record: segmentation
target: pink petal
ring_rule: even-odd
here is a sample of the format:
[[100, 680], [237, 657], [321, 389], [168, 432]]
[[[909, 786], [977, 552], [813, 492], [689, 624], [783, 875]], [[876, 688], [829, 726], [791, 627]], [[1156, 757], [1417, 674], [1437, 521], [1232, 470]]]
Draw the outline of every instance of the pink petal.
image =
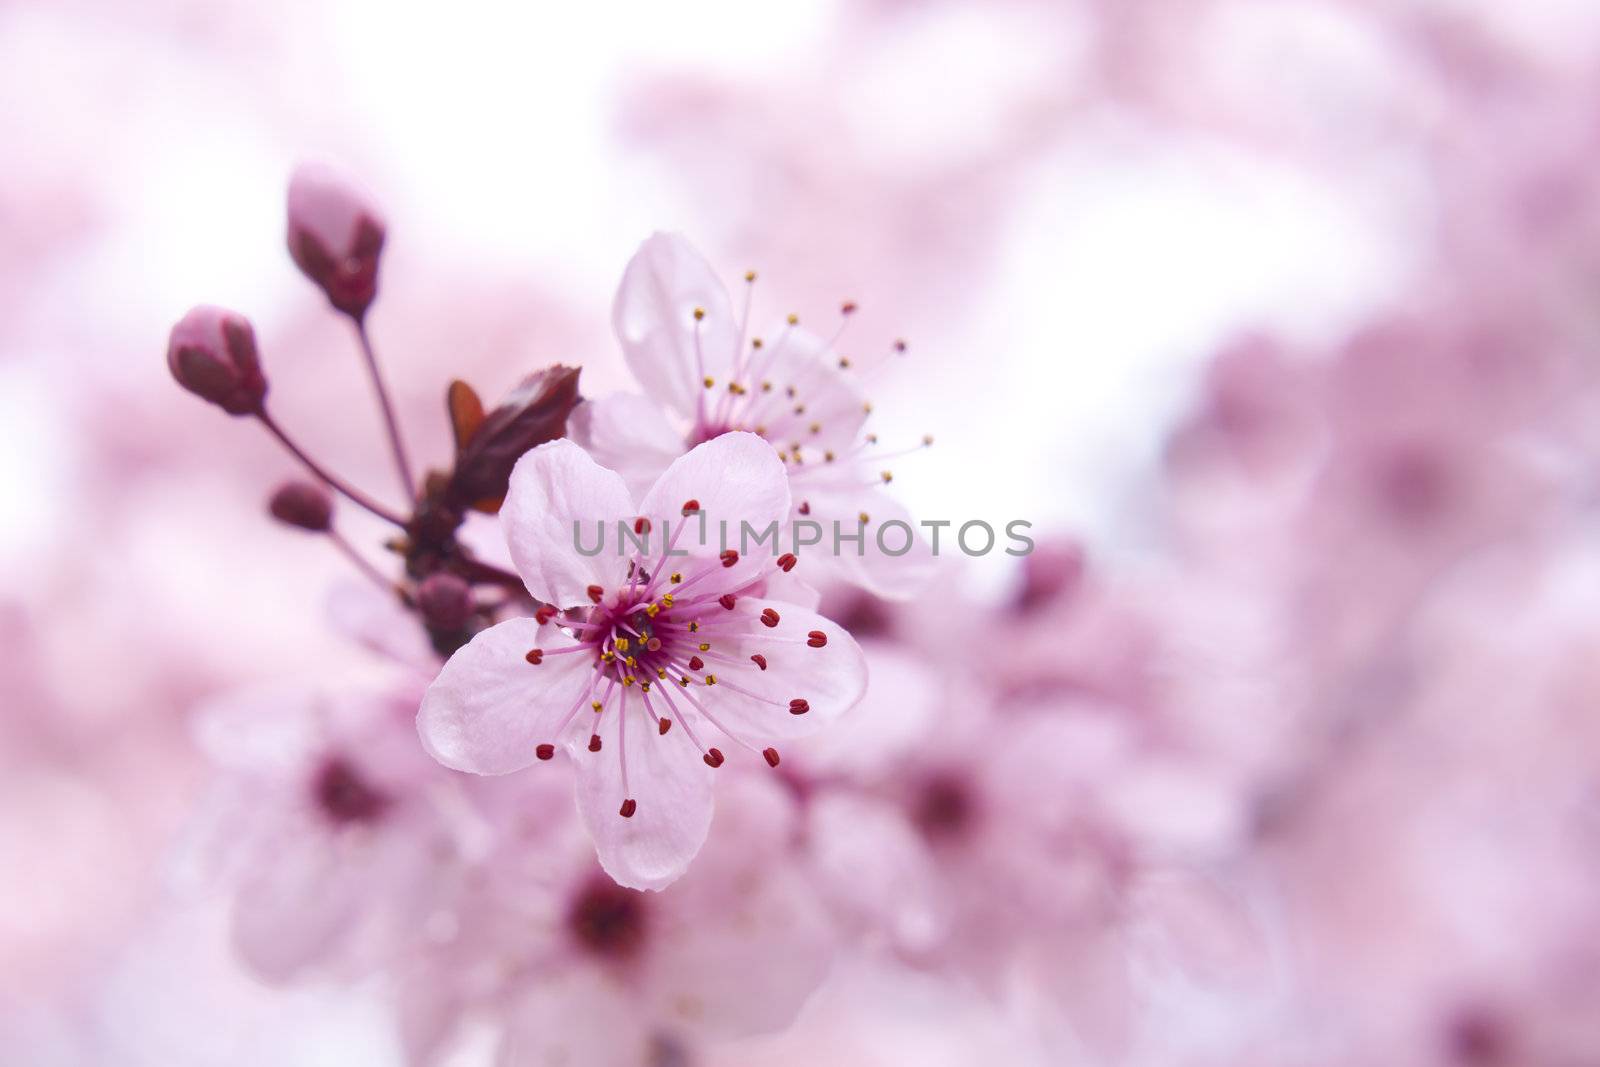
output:
[[[682, 875], [706, 839], [712, 815], [712, 769], [703, 762], [701, 754], [681, 727], [660, 735], [636, 691], [630, 692], [622, 710], [628, 717], [625, 731], [619, 731], [615, 700], [600, 725], [603, 746], [600, 752], [588, 751], [586, 737], [568, 742], [577, 771], [578, 809], [595, 842], [601, 866], [618, 884], [634, 889], [661, 889]], [[625, 799], [634, 799], [638, 805], [632, 817], [624, 818], [618, 812]], [[625, 746], [628, 786], [623, 786], [620, 755]], [[624, 747], [618, 733], [625, 734]]]
[[[795, 499], [804, 499], [809, 508], [808, 518], [822, 524], [824, 541], [808, 554], [801, 554], [801, 568], [809, 573], [815, 569], [888, 600], [906, 600], [924, 589], [934, 574], [935, 557], [916, 520], [893, 498], [877, 488], [815, 488], [801, 484], [795, 487]], [[894, 556], [880, 549], [877, 538], [885, 522], [905, 523], [911, 534], [909, 550]], [[831, 551], [832, 523], [837, 520], [843, 533], [853, 535], [860, 529], [859, 515], [869, 515], [860, 555], [851, 541], [843, 543], [837, 555]], [[906, 531], [897, 525], [883, 531], [883, 545], [897, 553], [907, 542]], [[961, 555], [954, 526], [940, 530], [940, 555]], [[1002, 553], [1008, 544], [1003, 524], [990, 523], [995, 529], [994, 553]], [[985, 540], [980, 531], [974, 531], [971, 544], [976, 548]]]
[[[511, 474], [508, 495], [500, 513], [511, 555], [530, 592], [540, 600], [563, 608], [588, 604], [587, 586], [598, 585], [609, 590], [620, 584], [626, 562], [617, 551], [616, 521], [634, 517], [631, 499], [620, 475], [599, 465], [572, 441], [562, 439], [544, 444], [521, 456]], [[604, 522], [604, 544], [597, 555], [585, 556], [578, 551], [578, 543], [593, 547], [599, 535], [595, 524]]]
[[[731, 653], [742, 662], [757, 652], [767, 660], [767, 670], [747, 669], [719, 672], [728, 682], [757, 695], [758, 700], [735, 690], [731, 685], [698, 688], [695, 694], [725, 727], [759, 749], [768, 741], [798, 738], [813, 734], [854, 707], [865, 695], [868, 675], [866, 660], [855, 640], [837, 624], [797, 605], [767, 599], [743, 598], [734, 612], [750, 620], [750, 630]], [[777, 613], [780, 622], [770, 629], [758, 620], [768, 607]], [[820, 631], [826, 638], [826, 645], [816, 649], [805, 642], [812, 631]], [[791, 714], [789, 704], [798, 697], [810, 705], [805, 714]]]
[[[640, 510], [643, 515], [670, 520], [673, 526], [688, 520], [689, 524], [674, 548], [701, 557], [716, 556], [723, 548], [748, 549], [736, 564], [714, 580], [721, 589], [734, 589], [772, 562], [784, 549], [775, 547], [771, 537], [759, 548], [752, 542], [771, 524], [778, 524], [778, 541], [784, 541], [783, 524], [789, 510], [790, 495], [783, 465], [772, 445], [754, 434], [734, 431], [704, 443], [674, 461], [645, 497]], [[684, 503], [697, 500], [704, 515], [705, 541], [700, 541], [701, 523], [680, 517]], [[742, 523], [754, 530], [749, 544], [741, 545]], [[726, 545], [722, 536], [722, 524], [726, 524]]]
[[843, 455], [857, 444], [868, 413], [867, 398], [855, 376], [837, 366], [838, 357], [825, 340], [799, 327], [783, 327], [774, 337], [771, 355], [761, 367], [761, 378], [772, 383], [775, 389], [794, 389], [793, 399], [766, 418], [774, 440], [797, 440], [810, 449], [831, 450]]
[[651, 955], [649, 988], [656, 994], [658, 1014], [691, 1031], [725, 1037], [776, 1031], [788, 1025], [828, 972], [836, 935], [810, 881], [800, 877], [789, 846], [793, 832], [793, 803], [769, 777], [728, 781], [710, 842], [688, 876], [660, 898], [661, 935], [657, 951]]
[[310, 827], [302, 827], [301, 832], [285, 836], [269, 863], [258, 864], [251, 881], [241, 887], [232, 910], [232, 936], [240, 955], [254, 971], [269, 981], [282, 982], [340, 952], [361, 916], [371, 884], [364, 864], [354, 857], [339, 855], [330, 838]]
[[[612, 322], [630, 368], [649, 396], [686, 418], [693, 419], [702, 394], [710, 394], [701, 381], [709, 375], [721, 386], [728, 380], [740, 332], [727, 291], [704, 258], [681, 236], [657, 233], [645, 241], [628, 264], [614, 302]], [[704, 309], [696, 342], [695, 308]]]
[[495, 1061], [496, 1067], [534, 1067], [538, 1065], [570, 1065], [574, 1067], [635, 1067], [654, 1062], [649, 1020], [636, 1009], [627, 989], [611, 976], [586, 967], [564, 967], [543, 972], [525, 985], [513, 1006]]
[[511, 619], [481, 632], [450, 658], [425, 694], [416, 721], [425, 748], [443, 765], [477, 774], [505, 774], [534, 763], [538, 744], [556, 742], [556, 728], [590, 686], [595, 660], [587, 653], [547, 655], [537, 667], [527, 662], [526, 653], [537, 646], [551, 650], [572, 644], [552, 627], [540, 627], [532, 618]]
[[684, 450], [683, 436], [669, 425], [660, 404], [640, 395], [618, 393], [595, 400], [587, 400], [574, 409], [568, 423], [568, 435], [602, 465], [622, 475], [634, 499], [642, 499], [656, 480]]

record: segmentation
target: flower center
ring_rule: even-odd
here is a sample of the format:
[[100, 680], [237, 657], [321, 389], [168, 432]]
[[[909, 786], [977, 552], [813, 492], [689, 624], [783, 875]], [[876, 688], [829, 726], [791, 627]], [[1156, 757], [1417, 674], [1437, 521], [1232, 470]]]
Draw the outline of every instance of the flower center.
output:
[[925, 780], [913, 799], [912, 816], [914, 823], [931, 842], [949, 842], [962, 836], [970, 829], [976, 818], [976, 800], [968, 783], [952, 773], [938, 773]]
[[313, 780], [312, 789], [315, 801], [321, 811], [336, 825], [374, 822], [383, 814], [391, 802], [388, 796], [368, 783], [351, 763], [341, 757], [332, 757], [325, 761], [318, 770]]
[[580, 945], [596, 955], [613, 961], [623, 961], [635, 957], [643, 946], [648, 928], [647, 913], [642, 893], [621, 887], [607, 878], [597, 876], [587, 883], [574, 900], [568, 915], [569, 927]]

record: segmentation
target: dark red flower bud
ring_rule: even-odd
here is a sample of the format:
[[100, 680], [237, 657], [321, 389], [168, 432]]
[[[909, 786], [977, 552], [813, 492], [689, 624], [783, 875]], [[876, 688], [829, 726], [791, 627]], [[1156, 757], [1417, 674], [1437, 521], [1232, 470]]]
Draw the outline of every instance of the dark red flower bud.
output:
[[417, 590], [417, 605], [423, 619], [430, 629], [453, 632], [465, 627], [473, 612], [474, 603], [470, 587], [464, 580], [452, 574], [440, 572], [430, 576], [422, 581]]
[[228, 310], [211, 306], [197, 306], [182, 318], [171, 331], [167, 356], [170, 371], [182, 387], [234, 415], [254, 414], [260, 411], [267, 389], [267, 382], [261, 371], [252, 327], [244, 317]]
[[478, 420], [469, 438], [462, 445], [444, 493], [446, 501], [459, 508], [476, 507], [493, 513], [507, 492], [510, 473], [519, 457], [538, 445], [565, 435], [568, 417], [578, 400], [579, 369], [556, 365], [527, 377], [495, 408]]
[[316, 163], [299, 166], [291, 178], [288, 194], [288, 250], [299, 269], [323, 291], [334, 308], [359, 320], [375, 299], [380, 255], [386, 235], [386, 222], [365, 193], [355, 183], [333, 169]]
[[280, 486], [272, 495], [269, 501], [269, 512], [280, 522], [312, 532], [325, 532], [331, 528], [333, 506], [330, 494], [314, 483], [303, 481], [289, 481]]

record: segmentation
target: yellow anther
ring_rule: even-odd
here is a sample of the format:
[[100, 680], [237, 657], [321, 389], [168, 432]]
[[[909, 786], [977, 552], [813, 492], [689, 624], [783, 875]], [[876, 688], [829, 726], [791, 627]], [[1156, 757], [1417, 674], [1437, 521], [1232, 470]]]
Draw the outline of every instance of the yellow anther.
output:
[[682, 687], [688, 687], [690, 683], [689, 678], [681, 676], [678, 680], [678, 684]]
[[871, 521], [867, 512], [861, 512], [858, 516], [860, 523], [864, 525]]
[[636, 666], [636, 658], [629, 656], [624, 659], [624, 663], [631, 668]]
[[865, 435], [865, 439], [868, 444], [874, 444], [878, 443], [878, 436], [874, 433]]
[[657, 677], [661, 680], [666, 680], [668, 676], [666, 670], [663, 668], [657, 668]]
[[892, 482], [893, 478], [892, 472], [888, 470], [881, 471], [880, 477], [885, 484]]
[[792, 313], [787, 316], [787, 323], [792, 326], [799, 324], [799, 318], [797, 314]]
[[616, 651], [625, 652], [630, 648], [631, 643], [629, 639], [625, 637], [618, 637], [615, 641]]
[[757, 272], [753, 270], [748, 270], [744, 276], [744, 280], [748, 283], [753, 283], [757, 278]]
[[682, 574], [678, 572], [675, 572], [670, 575], [669, 581], [674, 584], [682, 583], [683, 578]]
[[763, 340], [759, 337], [753, 337], [751, 343], [753, 349], [761, 349], [764, 344]]
[[704, 678], [704, 684], [708, 686], [712, 686], [716, 684], [717, 680], [715, 674], [707, 674]]
[[803, 415], [806, 409], [804, 404], [795, 405], [794, 412], [795, 415]]
[[591, 703], [593, 712], [597, 714], [603, 711], [603, 705], [601, 701], [596, 700]]
[[663, 608], [669, 608], [673, 606], [674, 602], [673, 594], [663, 594], [659, 604]]
[[688, 631], [692, 633], [697, 632], [700, 628], [700, 624], [692, 620], [688, 625]]
[[711, 647], [710, 643], [706, 642], [700, 642], [697, 647], [701, 652], [709, 651]]
[[846, 357], [841, 357], [838, 362], [840, 369], [849, 369], [851, 364], [849, 359]]
[[660, 608], [658, 604], [653, 603], [646, 606], [644, 610], [649, 617], [654, 618], [659, 612]]
[[697, 321], [701, 321], [705, 318], [706, 312], [703, 307], [696, 307], [693, 312], [694, 319]]
[[614, 662], [616, 658], [615, 653], [609, 650], [603, 652], [601, 657], [602, 661], [608, 664]]
[[715, 384], [713, 377], [708, 376], [703, 379], [703, 384], [706, 389], [713, 389]]
[[633, 686], [635, 682], [635, 678], [632, 674], [624, 676], [623, 682], [624, 688]]
[[873, 406], [870, 402], [866, 402], [863, 406], [864, 412], [869, 415], [873, 412]]
[[641, 692], [648, 693], [652, 683], [647, 680], [643, 680], [639, 683]]
[[824, 451], [824, 458], [825, 462], [831, 463], [835, 461], [836, 457], [834, 452], [830, 450]]
[[934, 441], [933, 435], [929, 434], [923, 436], [922, 443], [924, 447], [931, 446]]
[[770, 381], [763, 381], [761, 384], [761, 391], [764, 393], [771, 393], [773, 386]]

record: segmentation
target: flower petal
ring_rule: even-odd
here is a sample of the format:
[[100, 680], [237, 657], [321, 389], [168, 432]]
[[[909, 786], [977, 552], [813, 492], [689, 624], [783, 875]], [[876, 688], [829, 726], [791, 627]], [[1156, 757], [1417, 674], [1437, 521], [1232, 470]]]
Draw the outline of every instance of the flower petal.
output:
[[[722, 589], [734, 589], [751, 578], [782, 551], [783, 522], [789, 510], [790, 498], [784, 467], [772, 445], [752, 433], [731, 432], [704, 443], [674, 461], [646, 495], [640, 509], [643, 515], [666, 519], [674, 525], [689, 521], [673, 550], [704, 558], [716, 557], [724, 547], [740, 551], [740, 560], [716, 581]], [[681, 519], [682, 506], [690, 500], [699, 502], [704, 521]], [[758, 546], [753, 542], [772, 524], [777, 534]], [[748, 539], [741, 536], [746, 523], [752, 532]]]
[[655, 1017], [671, 1020], [690, 1033], [724, 1038], [776, 1031], [788, 1025], [827, 973], [837, 935], [810, 879], [802, 878], [795, 862], [793, 802], [773, 779], [764, 775], [728, 781], [716, 820], [716, 832], [687, 878], [660, 897], [658, 949], [647, 962]]
[[[814, 569], [888, 600], [905, 600], [918, 594], [933, 577], [935, 556], [909, 512], [890, 496], [877, 488], [817, 487], [795, 477], [794, 494], [796, 501], [804, 500], [808, 509], [806, 517], [822, 525], [824, 541], [808, 554], [801, 554], [801, 566], [809, 575]], [[869, 516], [859, 554], [853, 542], [842, 542], [838, 552], [832, 552], [833, 523], [837, 522], [843, 534], [852, 537], [861, 530], [860, 515]], [[942, 552], [958, 551], [954, 529], [943, 530]], [[1006, 543], [1003, 531], [997, 529], [995, 551], [1000, 551]]]
[[[749, 631], [727, 650], [720, 641], [712, 641], [714, 651], [727, 651], [743, 666], [718, 673], [730, 684], [696, 688], [695, 695], [723, 726], [759, 749], [768, 741], [806, 737], [840, 717], [858, 703], [866, 692], [868, 672], [865, 656], [853, 638], [835, 623], [798, 605], [773, 600], [746, 598], [740, 599], [734, 613], [749, 620]], [[769, 608], [780, 619], [776, 627], [767, 627], [759, 618]], [[807, 701], [808, 709], [802, 714], [791, 714], [790, 701], [798, 698]], [[826, 642], [821, 648], [806, 643], [812, 631], [820, 631]], [[766, 670], [758, 669], [748, 658], [757, 652], [766, 659]], [[739, 692], [733, 686], [756, 695]]]
[[[636, 889], [662, 889], [684, 873], [706, 839], [713, 811], [712, 772], [682, 728], [659, 734], [636, 689], [628, 689], [619, 704], [609, 706], [597, 726], [604, 747], [592, 753], [581, 740], [569, 743], [577, 774], [578, 809], [595, 842], [601, 866], [619, 885]], [[624, 799], [634, 799], [638, 806], [630, 818], [618, 814]], [[628, 785], [623, 788], [621, 755], [626, 754]], [[625, 731], [619, 729], [620, 713], [628, 715]], [[665, 705], [655, 700], [656, 712], [666, 715]]]
[[568, 436], [579, 444], [602, 465], [622, 475], [634, 499], [642, 499], [656, 480], [684, 450], [683, 435], [671, 428], [659, 404], [638, 394], [617, 393], [598, 399], [586, 400], [574, 410], [568, 424]]
[[[628, 264], [613, 305], [613, 325], [629, 366], [647, 394], [686, 418], [694, 420], [702, 396], [708, 394], [701, 381], [708, 376], [720, 384], [728, 379], [740, 330], [727, 292], [706, 261], [682, 236], [657, 233], [644, 242]], [[704, 317], [696, 323], [695, 309], [704, 309]]]
[[553, 627], [541, 627], [531, 618], [512, 619], [482, 631], [450, 658], [424, 696], [416, 721], [425, 749], [443, 765], [477, 774], [506, 774], [534, 763], [537, 744], [556, 742], [555, 731], [562, 719], [586, 691], [594, 674], [594, 657], [583, 653], [546, 656], [538, 666], [528, 663], [524, 655], [545, 640], [560, 648], [569, 641]]
[[[762, 380], [785, 392], [789, 399], [775, 411], [769, 403], [756, 408], [774, 441], [797, 441], [816, 454], [828, 450], [843, 454], [855, 446], [869, 412], [866, 397], [856, 378], [836, 366], [837, 357], [826, 340], [798, 327], [784, 327], [772, 343], [772, 355], [757, 367]], [[751, 389], [760, 388], [760, 383], [748, 383]]]
[[[599, 465], [573, 441], [562, 439], [544, 444], [521, 456], [511, 474], [507, 497], [501, 515], [510, 553], [530, 593], [540, 600], [564, 608], [589, 603], [585, 591], [592, 583], [611, 590], [620, 584], [626, 562], [616, 550], [616, 521], [633, 517], [631, 499], [620, 475]], [[585, 546], [594, 542], [596, 522], [605, 524], [601, 550], [596, 555], [584, 555], [577, 549], [580, 529]]]

